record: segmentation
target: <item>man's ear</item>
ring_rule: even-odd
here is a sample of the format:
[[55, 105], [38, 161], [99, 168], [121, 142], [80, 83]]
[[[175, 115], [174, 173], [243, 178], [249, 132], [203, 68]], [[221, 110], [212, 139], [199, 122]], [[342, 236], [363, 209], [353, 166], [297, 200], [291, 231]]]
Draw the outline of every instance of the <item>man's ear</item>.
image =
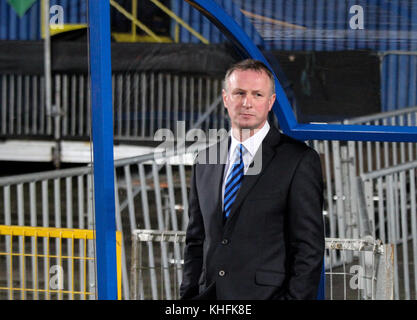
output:
[[276, 98], [276, 94], [275, 93], [271, 95], [269, 101], [269, 108], [268, 112], [269, 110], [270, 112], [274, 104]]
[[227, 93], [225, 89], [222, 89], [222, 95], [224, 107], [227, 109], [228, 108], [227, 105]]

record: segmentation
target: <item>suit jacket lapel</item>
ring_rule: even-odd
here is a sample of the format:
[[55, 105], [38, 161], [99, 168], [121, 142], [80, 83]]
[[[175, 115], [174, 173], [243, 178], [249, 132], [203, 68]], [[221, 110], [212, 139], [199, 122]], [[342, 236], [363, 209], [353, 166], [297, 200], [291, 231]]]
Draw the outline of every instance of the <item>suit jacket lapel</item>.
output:
[[239, 189], [235, 200], [232, 206], [231, 211], [229, 217], [226, 222], [226, 224], [231, 220], [239, 207], [249, 192], [264, 172], [267, 167], [275, 154], [275, 146], [279, 143], [280, 135], [278, 130], [271, 126], [271, 127], [268, 133], [265, 137], [260, 148], [255, 155], [252, 164], [261, 162], [262, 166], [260, 172], [255, 175], [245, 175], [242, 182], [240, 189]]

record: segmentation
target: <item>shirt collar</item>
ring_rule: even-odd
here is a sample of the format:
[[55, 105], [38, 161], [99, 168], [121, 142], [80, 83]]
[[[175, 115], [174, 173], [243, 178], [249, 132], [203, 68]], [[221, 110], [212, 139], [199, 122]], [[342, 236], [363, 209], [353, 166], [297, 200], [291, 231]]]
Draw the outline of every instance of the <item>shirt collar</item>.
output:
[[232, 160], [236, 148], [241, 142], [247, 151], [248, 151], [252, 158], [253, 158], [257, 151], [263, 140], [267, 134], [270, 128], [268, 121], [266, 121], [262, 128], [255, 133], [254, 135], [242, 142], [238, 141], [233, 135], [231, 130], [230, 132], [231, 140], [231, 144], [230, 148], [231, 152], [229, 154], [229, 160]]

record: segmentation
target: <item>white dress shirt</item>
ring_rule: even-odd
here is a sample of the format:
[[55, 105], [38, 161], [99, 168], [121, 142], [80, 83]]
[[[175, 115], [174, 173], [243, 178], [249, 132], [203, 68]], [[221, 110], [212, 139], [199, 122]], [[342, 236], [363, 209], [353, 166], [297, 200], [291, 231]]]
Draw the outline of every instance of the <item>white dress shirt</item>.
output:
[[243, 152], [242, 156], [244, 164], [244, 173], [246, 173], [257, 151], [263, 140], [267, 134], [270, 128], [268, 121], [266, 121], [263, 127], [252, 136], [242, 142], [236, 139], [233, 135], [232, 130], [228, 133], [231, 135], [231, 144], [229, 150], [227, 161], [225, 167], [224, 176], [222, 187], [222, 210], [224, 207], [224, 199], [223, 199], [226, 180], [230, 172], [233, 163], [237, 160], [238, 150], [237, 148], [239, 144], [243, 144]]

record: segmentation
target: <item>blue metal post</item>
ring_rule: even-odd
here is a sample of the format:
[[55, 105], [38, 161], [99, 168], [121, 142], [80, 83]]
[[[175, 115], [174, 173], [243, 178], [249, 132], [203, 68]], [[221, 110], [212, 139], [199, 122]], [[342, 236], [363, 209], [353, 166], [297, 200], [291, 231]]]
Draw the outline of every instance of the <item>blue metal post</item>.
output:
[[88, 0], [89, 50], [91, 81], [92, 132], [94, 161], [94, 183], [95, 217], [97, 269], [97, 292], [99, 300], [117, 300], [117, 281], [115, 225], [114, 167], [113, 148], [112, 88], [111, 69], [110, 24], [110, 9], [109, 0]]

